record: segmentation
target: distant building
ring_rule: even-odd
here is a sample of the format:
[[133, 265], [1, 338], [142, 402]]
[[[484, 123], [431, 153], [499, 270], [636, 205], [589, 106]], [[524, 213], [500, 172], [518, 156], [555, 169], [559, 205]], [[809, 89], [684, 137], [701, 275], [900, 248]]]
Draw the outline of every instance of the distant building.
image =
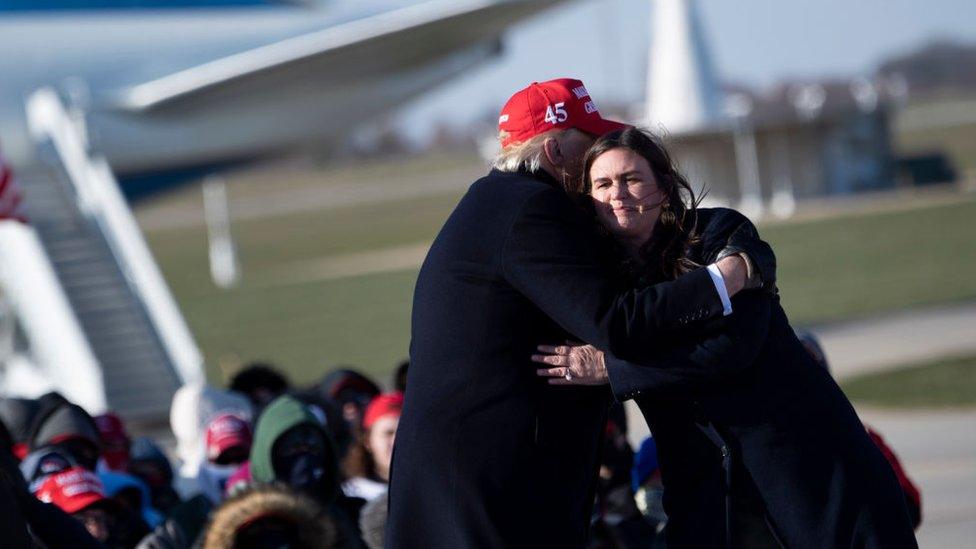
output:
[[783, 84], [766, 95], [743, 91], [729, 93], [719, 90], [694, 0], [655, 0], [654, 28], [643, 123], [652, 130], [664, 135], [676, 160], [695, 188], [707, 188], [709, 202], [732, 205], [753, 218], [769, 213], [784, 217], [793, 214], [797, 198], [845, 194], [894, 186], [894, 180], [887, 100], [898, 92], [897, 86], [880, 86], [865, 79], [839, 81]]
[[705, 186], [711, 202], [733, 205], [756, 217], [768, 212], [780, 216], [791, 215], [797, 199], [830, 195], [839, 195], [886, 188], [894, 185], [894, 162], [890, 139], [888, 107], [876, 97], [872, 100], [865, 94], [860, 101], [853, 96], [848, 83], [836, 83], [782, 86], [766, 97], [740, 93], [732, 96], [729, 102], [733, 112], [738, 108], [738, 115], [713, 126], [665, 136], [678, 162], [695, 187]]

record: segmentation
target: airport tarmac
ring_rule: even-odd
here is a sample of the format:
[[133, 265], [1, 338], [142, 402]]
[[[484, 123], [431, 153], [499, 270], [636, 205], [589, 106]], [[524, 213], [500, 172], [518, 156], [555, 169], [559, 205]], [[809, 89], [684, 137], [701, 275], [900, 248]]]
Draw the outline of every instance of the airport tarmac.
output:
[[870, 409], [858, 409], [862, 419], [880, 432], [888, 444], [895, 449], [909, 475], [919, 485], [922, 495], [923, 519], [917, 534], [920, 548], [953, 548], [972, 547], [976, 538], [976, 410], [916, 412], [898, 412]]
[[[953, 549], [970, 546], [976, 538], [976, 410], [909, 412], [897, 412], [859, 407], [858, 412], [863, 420], [877, 430], [900, 458], [905, 469], [922, 491], [923, 522], [917, 533], [919, 544], [922, 549]], [[635, 405], [629, 402], [627, 407], [631, 441], [640, 441], [647, 433], [647, 429]]]

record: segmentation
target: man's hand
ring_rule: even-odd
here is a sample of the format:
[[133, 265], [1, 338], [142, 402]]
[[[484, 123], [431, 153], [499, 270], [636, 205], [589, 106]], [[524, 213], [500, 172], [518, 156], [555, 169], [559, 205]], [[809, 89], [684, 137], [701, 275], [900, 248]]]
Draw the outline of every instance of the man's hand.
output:
[[602, 385], [608, 383], [608, 377], [603, 352], [590, 345], [568, 343], [564, 345], [556, 346], [543, 345], [537, 346], [541, 354], [532, 355], [532, 361], [549, 365], [555, 367], [537, 370], [537, 375], [550, 378], [547, 383], [555, 385]]
[[748, 277], [748, 266], [745, 260], [738, 254], [734, 254], [726, 257], [718, 261], [716, 265], [721, 273], [725, 283], [727, 292], [730, 298], [744, 288]]

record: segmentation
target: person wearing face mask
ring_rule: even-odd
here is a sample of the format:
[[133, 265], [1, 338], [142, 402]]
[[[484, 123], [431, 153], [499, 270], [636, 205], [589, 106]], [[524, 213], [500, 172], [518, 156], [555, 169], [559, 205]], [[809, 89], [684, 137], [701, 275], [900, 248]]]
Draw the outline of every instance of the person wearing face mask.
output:
[[343, 462], [343, 471], [347, 479], [341, 487], [346, 496], [370, 501], [386, 494], [388, 487], [390, 466], [395, 438], [403, 403], [403, 393], [395, 392], [380, 395], [373, 399], [366, 408], [362, 422], [363, 436], [348, 452]]
[[252, 435], [250, 427], [244, 419], [232, 413], [220, 413], [210, 421], [205, 432], [205, 446], [206, 460], [200, 467], [197, 478], [198, 486], [213, 504], [219, 504], [225, 497], [227, 481], [238, 469], [247, 458], [252, 445]]
[[335, 521], [341, 546], [359, 547], [360, 540], [356, 522], [360, 505], [343, 496], [340, 490], [338, 457], [331, 437], [309, 408], [293, 397], [286, 395], [274, 399], [260, 414], [254, 430], [254, 439], [250, 454], [250, 471], [253, 482], [257, 484], [280, 483], [318, 502]]
[[336, 542], [336, 529], [331, 518], [314, 499], [281, 486], [263, 485], [251, 487], [228, 500], [214, 512], [203, 542], [204, 549], [281, 548], [306, 549], [325, 549], [339, 546]]

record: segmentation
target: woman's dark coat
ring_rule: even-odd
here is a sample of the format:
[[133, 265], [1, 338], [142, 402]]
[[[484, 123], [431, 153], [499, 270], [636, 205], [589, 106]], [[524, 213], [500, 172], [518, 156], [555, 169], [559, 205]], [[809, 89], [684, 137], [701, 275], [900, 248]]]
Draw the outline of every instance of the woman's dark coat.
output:
[[[869, 437], [848, 400], [827, 371], [814, 365], [794, 333], [776, 295], [752, 291], [733, 297], [733, 314], [716, 323], [707, 337], [698, 336], [661, 350], [657, 358], [640, 366], [611, 358], [607, 363], [612, 388], [618, 399], [636, 399], [657, 441], [665, 492], [669, 547], [726, 547], [747, 536], [739, 520], [753, 511], [768, 520], [768, 528], [783, 546], [792, 548], [857, 547], [897, 548], [917, 546], [901, 489], [890, 466]], [[708, 248], [696, 250], [703, 261], [718, 251]], [[701, 211], [704, 223], [713, 211]]]

